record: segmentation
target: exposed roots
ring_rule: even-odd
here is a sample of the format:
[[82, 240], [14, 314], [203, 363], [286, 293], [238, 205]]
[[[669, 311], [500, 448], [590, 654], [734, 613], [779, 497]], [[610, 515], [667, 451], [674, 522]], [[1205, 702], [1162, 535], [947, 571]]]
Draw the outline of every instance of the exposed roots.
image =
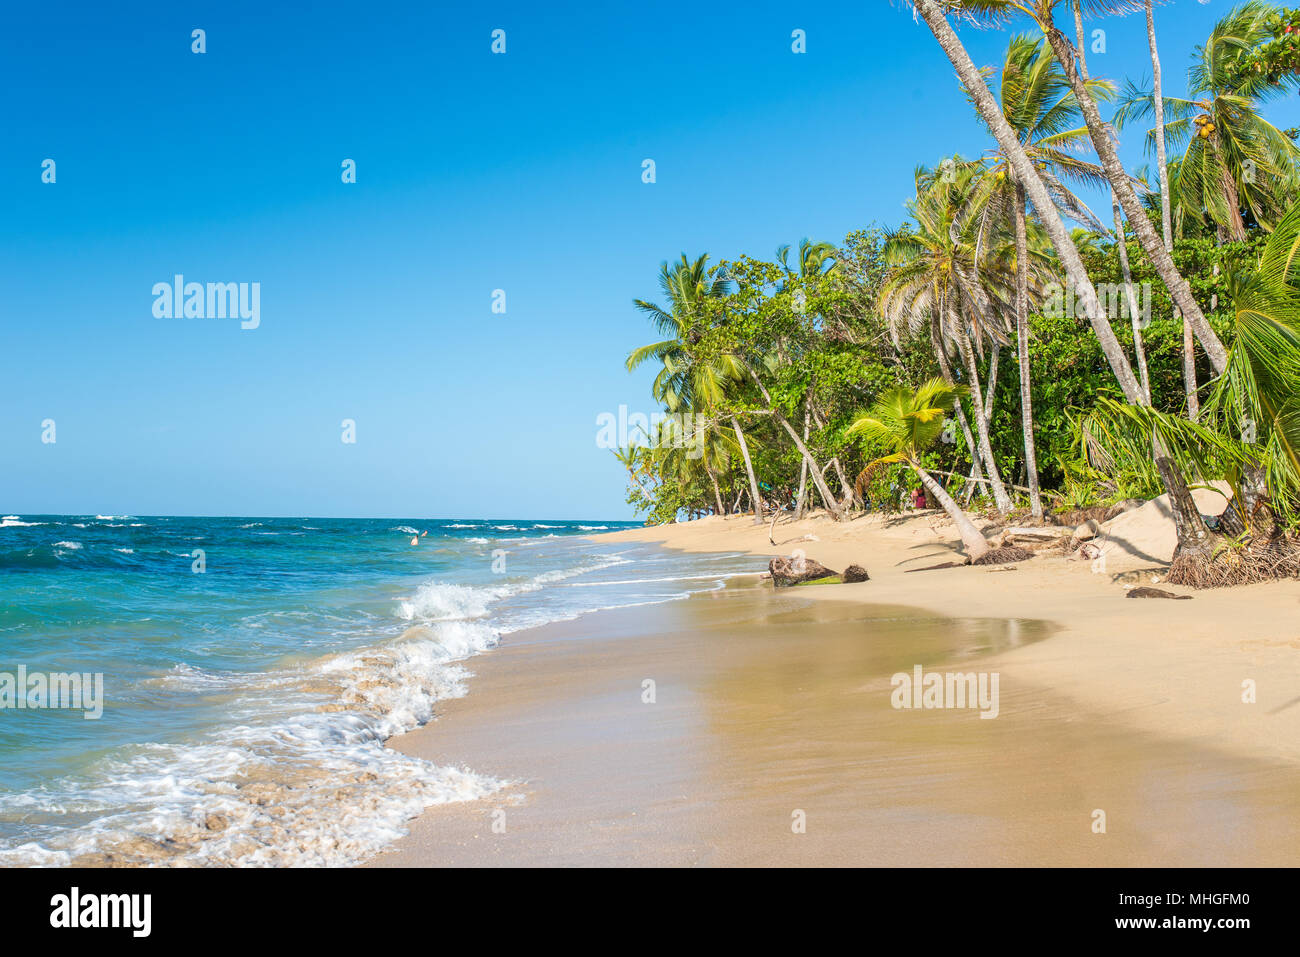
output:
[[1300, 544], [1286, 537], [1280, 537], [1273, 540], [1254, 540], [1244, 546], [1225, 542], [1211, 552], [1199, 551], [1188, 552], [1181, 550], [1175, 555], [1165, 581], [1171, 584], [1190, 586], [1198, 589], [1224, 587], [1300, 577]]
[[1014, 546], [1005, 546], [992, 549], [982, 556], [971, 561], [972, 565], [1004, 564], [1026, 560], [1032, 558], [1034, 553], [1027, 549]]

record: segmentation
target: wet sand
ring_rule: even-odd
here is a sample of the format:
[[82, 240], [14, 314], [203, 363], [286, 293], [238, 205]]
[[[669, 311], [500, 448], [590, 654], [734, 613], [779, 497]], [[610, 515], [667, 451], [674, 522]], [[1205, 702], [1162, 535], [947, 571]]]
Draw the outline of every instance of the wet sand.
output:
[[[1182, 641], [1189, 668], [1135, 679], [1131, 672], [1166, 665], [1168, 633], [1140, 654], [1116, 658], [1114, 641], [1136, 642], [1134, 634], [1101, 637], [1071, 621], [988, 613], [1006, 600], [1010, 573], [954, 569], [928, 581], [930, 607], [892, 604], [905, 579], [883, 569], [878, 548], [869, 584], [783, 590], [746, 580], [728, 589], [669, 604], [612, 611], [509, 636], [500, 648], [470, 661], [469, 696], [446, 702], [434, 723], [389, 742], [403, 752], [515, 781], [498, 800], [431, 808], [412, 823], [411, 832], [370, 866], [729, 865], [1292, 865], [1300, 856], [1300, 764], [1280, 742], [1300, 710], [1241, 704], [1235, 691], [1241, 671], [1286, 658], [1294, 669], [1294, 651], [1229, 642], [1217, 662], [1195, 636]], [[905, 710], [892, 708], [890, 676], [920, 664], [927, 670], [1000, 673], [1000, 714], [986, 721], [974, 710]], [[1146, 635], [1197, 603], [1128, 601], [1100, 611]], [[1211, 734], [1181, 717], [1199, 703], [1211, 724], [1224, 708], [1249, 709], [1227, 733]], [[1020, 581], [1050, 607], [1053, 598], [1033, 576], [1051, 571], [1046, 563]], [[1205, 670], [1215, 671], [1230, 704], [1206, 699]], [[1069, 589], [1056, 588], [1055, 601], [1070, 617]], [[1105, 694], [1095, 688], [1094, 671], [1115, 678]], [[645, 679], [654, 680], [654, 703], [645, 702]], [[1105, 812], [1105, 833], [1094, 833], [1097, 811]]]

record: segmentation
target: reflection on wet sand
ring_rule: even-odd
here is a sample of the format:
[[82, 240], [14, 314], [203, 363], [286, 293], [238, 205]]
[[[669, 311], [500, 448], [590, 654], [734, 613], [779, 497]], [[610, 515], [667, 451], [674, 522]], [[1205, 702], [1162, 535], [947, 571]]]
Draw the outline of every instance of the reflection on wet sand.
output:
[[[907, 608], [818, 601], [759, 587], [737, 587], [664, 606], [624, 610], [540, 630], [482, 660], [473, 694], [398, 746], [442, 762], [472, 762], [488, 773], [519, 780], [507, 835], [490, 834], [490, 807], [436, 808], [418, 821], [412, 835], [376, 863], [860, 865], [1232, 865], [1291, 864], [1300, 850], [1300, 769], [1235, 758], [1182, 741], [1134, 733], [1121, 720], [1084, 714], [1049, 689], [1017, 680], [1017, 648], [1051, 639], [1051, 625], [1022, 620], [942, 618]], [[891, 676], [919, 665], [927, 671], [1000, 673], [1000, 710], [996, 720], [982, 720], [975, 708], [900, 710], [891, 706]], [[644, 702], [646, 679], [653, 680], [653, 704]]]

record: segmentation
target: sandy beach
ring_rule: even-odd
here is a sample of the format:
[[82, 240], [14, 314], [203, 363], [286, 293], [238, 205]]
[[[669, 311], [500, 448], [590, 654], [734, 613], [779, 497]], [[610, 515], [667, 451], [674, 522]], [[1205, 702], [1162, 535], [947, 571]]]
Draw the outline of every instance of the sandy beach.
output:
[[[616, 533], [600, 540], [655, 542], [679, 551], [751, 553], [757, 574], [771, 557], [799, 550], [837, 571], [854, 562], [869, 570], [870, 582], [780, 589], [756, 578], [679, 602], [603, 612], [509, 636], [498, 649], [473, 660], [468, 696], [444, 703], [431, 724], [389, 741], [399, 751], [512, 781], [497, 799], [428, 809], [372, 866], [485, 865], [1280, 865], [1293, 863], [1300, 849], [1300, 582], [1195, 592], [1192, 600], [1130, 599], [1125, 589], [1159, 576], [1161, 529], [1131, 518], [1111, 523], [1105, 567], [1046, 551], [1015, 565], [908, 572], [956, 557], [956, 537], [940, 512], [900, 517], [869, 516], [839, 525], [819, 516], [769, 530], [740, 515]], [[997, 673], [1001, 695], [996, 719], [983, 721], [973, 709], [901, 709], [891, 706], [891, 674], [926, 670]]]

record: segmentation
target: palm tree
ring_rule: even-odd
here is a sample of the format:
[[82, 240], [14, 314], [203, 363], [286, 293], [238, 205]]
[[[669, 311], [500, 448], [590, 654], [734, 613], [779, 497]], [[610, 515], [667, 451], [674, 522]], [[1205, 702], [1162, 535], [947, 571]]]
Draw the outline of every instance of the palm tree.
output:
[[[1076, 96], [1097, 155], [1130, 224], [1149, 261], [1181, 311], [1191, 325], [1217, 373], [1222, 373], [1227, 361], [1227, 351], [1205, 318], [1191, 291], [1150, 222], [1142, 213], [1142, 205], [1119, 157], [1110, 126], [1102, 119], [1096, 100], [1089, 90], [1080, 66], [1078, 50], [1054, 22], [1055, 7], [1063, 0], [962, 0], [953, 10], [965, 16], [998, 22], [1018, 13], [1028, 14], [1044, 33]], [[1095, 11], [1124, 13], [1137, 10], [1142, 0], [1091, 0], [1089, 6]], [[920, 0], [917, 9], [929, 8], [937, 19], [943, 19], [943, 6], [936, 0]], [[1135, 395], [1139, 392], [1134, 381], [1132, 391]]]
[[677, 424], [672, 422], [661, 423], [654, 450], [655, 463], [660, 477], [674, 479], [680, 486], [687, 486], [706, 478], [712, 492], [715, 514], [726, 515], [718, 478], [719, 473], [729, 470], [732, 453], [737, 444], [706, 420], [692, 419], [690, 434], [682, 434]]
[[[1129, 310], [1135, 354], [1137, 360], [1141, 389], [1146, 405], [1151, 403], [1151, 391], [1148, 365], [1146, 359], [1140, 313], [1134, 289], [1122, 214], [1118, 201], [1112, 190], [1112, 211], [1115, 241], [1120, 264], [1126, 299]], [[1191, 328], [1184, 323], [1185, 330]]]
[[[693, 408], [712, 409], [723, 401], [730, 387], [745, 374], [744, 366], [733, 356], [721, 355], [708, 361], [696, 361], [692, 348], [699, 340], [708, 300], [719, 300], [726, 296], [729, 284], [724, 273], [707, 265], [707, 253], [692, 261], [683, 253], [679, 262], [671, 266], [666, 262], [661, 265], [660, 284], [667, 303], [666, 307], [638, 299], [634, 301], [635, 307], [650, 317], [665, 339], [633, 350], [625, 362], [630, 372], [649, 359], [663, 364], [652, 385], [653, 394], [671, 413]], [[763, 523], [762, 503], [746, 440], [737, 417], [733, 413], [730, 420], [748, 477], [755, 524]]]
[[[948, 5], [937, 0], [913, 0], [913, 5], [926, 22], [1010, 162], [1018, 180], [1023, 183], [1117, 379], [1128, 404], [1146, 407], [1147, 401], [1120, 346], [1099, 305], [1095, 289], [1045, 185], [1018, 141], [975, 65], [946, 18]], [[1055, 0], [1034, 0], [1032, 8], [1006, 0], [961, 0], [955, 12], [996, 18], [1012, 12], [1029, 13], [1043, 29], [1079, 103], [1092, 140], [1107, 175], [1155, 269], [1194, 328], [1217, 373], [1227, 367], [1227, 353], [1191, 297], [1190, 289], [1177, 271], [1142, 210], [1091, 95], [1079, 73], [1072, 45], [1051, 21]], [[1169, 496], [1182, 543], [1185, 529], [1201, 522], [1182, 475], [1174, 468], [1159, 433], [1153, 432], [1153, 455]], [[1128, 3], [1115, 0], [1113, 5], [1126, 8]], [[1095, 0], [1094, 5], [1106, 7], [1106, 0]]]
[[[785, 274], [785, 280], [778, 282], [776, 291], [780, 292], [799, 280], [809, 280], [835, 272], [838, 265], [835, 258], [836, 248], [831, 242], [814, 242], [805, 237], [798, 243], [796, 264], [793, 268], [788, 261], [792, 247], [788, 243], [778, 247], [776, 252], [777, 260]], [[822, 424], [814, 406], [815, 386], [811, 382], [806, 393], [802, 441], [808, 442], [811, 424], [816, 420], [820, 429]], [[798, 491], [796, 495], [796, 518], [801, 518], [804, 511], [809, 466], [808, 459], [801, 461], [801, 471]], [[842, 488], [850, 488], [843, 504], [846, 508], [851, 501], [851, 490], [841, 464], [834, 459]], [[796, 295], [803, 296], [802, 291], [796, 291]]]
[[868, 467], [900, 463], [908, 465], [918, 476], [931, 496], [941, 505], [956, 527], [969, 560], [973, 562], [984, 558], [991, 550], [986, 540], [962, 508], [921, 464], [919, 455], [935, 443], [943, 430], [945, 414], [966, 390], [964, 386], [952, 386], [939, 377], [923, 383], [915, 392], [899, 386], [884, 392], [866, 414], [856, 419], [845, 432], [848, 437], [863, 439], [879, 448], [883, 447], [887, 453], [873, 461]]
[[1103, 399], [1084, 423], [1088, 441], [1105, 457], [1140, 446], [1154, 432], [1186, 469], [1207, 476], [1221, 474], [1234, 485], [1234, 495], [1216, 533], [1187, 517], [1196, 515], [1194, 502], [1173, 509], [1179, 540], [1166, 581], [1200, 587], [1244, 583], [1300, 574], [1294, 537], [1278, 534], [1278, 526], [1294, 528], [1300, 520], [1300, 376], [1300, 276], [1295, 267], [1300, 251], [1300, 207], [1299, 203], [1279, 221], [1262, 252], [1258, 268], [1229, 276], [1235, 337], [1226, 373], [1217, 379], [1205, 405], [1201, 424], [1144, 407], [1126, 406]]
[[725, 364], [695, 363], [691, 347], [698, 343], [701, 333], [698, 323], [704, 318], [704, 300], [724, 298], [728, 291], [728, 280], [718, 269], [707, 266], [707, 253], [692, 261], [684, 253], [678, 263], [662, 263], [659, 281], [667, 303], [666, 307], [637, 298], [632, 302], [638, 310], [649, 316], [665, 339], [634, 349], [625, 362], [630, 372], [647, 360], [656, 360], [663, 364], [652, 385], [652, 395], [672, 413], [686, 409], [697, 403], [708, 404], [720, 401], [725, 393], [728, 382], [739, 375]]
[[1286, 91], [1255, 72], [1240, 70], [1241, 63], [1255, 46], [1271, 37], [1267, 19], [1277, 9], [1268, 4], [1252, 0], [1234, 9], [1213, 28], [1205, 44], [1196, 48], [1188, 76], [1188, 98], [1161, 97], [1128, 83], [1116, 119], [1117, 128], [1133, 120], [1155, 117], [1155, 126], [1148, 135], [1148, 145], [1159, 150], [1161, 137], [1181, 153], [1181, 181], [1176, 200], [1195, 216], [1207, 215], [1223, 237], [1237, 242], [1246, 238], [1243, 208], [1269, 230], [1286, 211], [1295, 181], [1295, 164], [1300, 152], [1287, 136], [1261, 116], [1260, 105]]
[[947, 342], [954, 343], [968, 379], [978, 444], [973, 441], [959, 401], [954, 410], [975, 459], [983, 461], [998, 509], [1007, 513], [1012, 506], [991, 450], [986, 407], [983, 403], [971, 329], [977, 342], [987, 338], [1000, 343], [1008, 340], [993, 305], [1010, 301], [1012, 294], [1004, 263], [1000, 263], [979, 243], [978, 224], [972, 216], [963, 221], [961, 214], [972, 207], [972, 196], [984, 167], [954, 160], [941, 163], [942, 175], [923, 169], [917, 180], [917, 196], [906, 205], [915, 223], [903, 229], [886, 231], [884, 254], [893, 271], [880, 291], [880, 306], [897, 343], [904, 323], [913, 333], [929, 325], [932, 344], [945, 382], [955, 386], [955, 377], [947, 359]]
[[[1150, 381], [1136, 299], [1132, 279], [1121, 205], [1118, 195], [1112, 185], [1110, 191], [1115, 240], [1120, 262], [1126, 299], [1129, 307], [1141, 391], [1147, 404], [1151, 401]], [[1076, 46], [1078, 57], [1078, 70], [1085, 84], [1089, 83], [1085, 52], [1085, 32], [1083, 21], [1081, 0], [1072, 0], [1071, 4], [1076, 28]], [[1148, 1], [1147, 11], [1149, 42], [1158, 77], [1158, 58], [1155, 54], [1153, 24]], [[1184, 320], [1185, 349], [1191, 354], [1191, 326]], [[1196, 398], [1195, 385], [1188, 386], [1189, 409], [1193, 408]], [[1168, 251], [1173, 251], [1167, 230], [1165, 236], [1165, 246]], [[1107, 98], [1114, 88], [1108, 83], [1104, 87]]]
[[777, 259], [788, 276], [811, 278], [833, 272], [837, 266], [835, 255], [837, 250], [834, 244], [826, 242], [814, 242], [805, 237], [798, 244], [796, 266], [792, 268], [788, 261], [791, 247], [788, 243], [777, 248]]
[[[1091, 210], [1061, 182], [1058, 174], [1095, 187], [1106, 182], [1102, 168], [1075, 155], [1088, 136], [1086, 128], [1075, 126], [1079, 114], [1076, 99], [1054, 58], [1041, 41], [1020, 35], [1011, 40], [1001, 72], [999, 90], [1000, 109], [1025, 152], [1048, 187], [1053, 200], [1065, 215], [1099, 232], [1103, 227]], [[1016, 181], [1010, 158], [1001, 151], [996, 154], [978, 199], [985, 216], [1010, 225], [1015, 238], [1015, 308], [1023, 435], [1031, 510], [1036, 519], [1043, 516], [1034, 439], [1028, 343], [1030, 257], [1028, 248], [1025, 186]]]
[[[1011, 166], [1018, 182], [1022, 183], [1059, 258], [1067, 278], [1094, 330], [1102, 349], [1126, 399], [1131, 402], [1142, 402], [1143, 398], [1138, 382], [1120, 344], [1101, 309], [1095, 290], [1080, 256], [1046, 185], [1035, 169], [980, 73], [946, 18], [947, 6], [939, 0], [913, 0], [913, 5], [923, 18], [956, 71], [981, 117], [990, 129]], [[973, 0], [966, 0], [961, 9], [972, 7]]]
[[629, 477], [648, 500], [651, 496], [649, 491], [641, 478], [649, 471], [649, 464], [646, 447], [635, 444], [631, 444], [626, 447], [613, 449], [613, 453], [616, 458], [627, 470]]
[[1235, 340], [1227, 373], [1211, 399], [1222, 423], [1255, 434], [1243, 437], [1259, 448], [1275, 499], [1300, 499], [1300, 347], [1300, 272], [1295, 268], [1300, 251], [1300, 202], [1279, 221], [1263, 250], [1258, 270], [1229, 276], [1229, 293], [1233, 306]]
[[[1296, 148], [1287, 136], [1263, 119], [1258, 110], [1260, 103], [1283, 89], [1238, 68], [1253, 48], [1270, 37], [1267, 21], [1273, 6], [1252, 1], [1234, 9], [1214, 27], [1205, 45], [1198, 47], [1189, 74], [1189, 99], [1163, 97], [1150, 0], [1146, 0], [1148, 35], [1153, 65], [1153, 90], [1143, 92], [1130, 83], [1115, 121], [1117, 129], [1133, 119], [1152, 117], [1155, 121], [1147, 142], [1155, 149], [1162, 196], [1169, 196], [1166, 139], [1176, 148], [1186, 145], [1179, 168], [1187, 171], [1177, 197], [1198, 219], [1204, 210], [1221, 235], [1236, 241], [1245, 239], [1244, 204], [1259, 223], [1270, 229], [1285, 208], [1287, 191], [1293, 182]], [[1192, 331], [1184, 318], [1184, 379], [1189, 418], [1197, 419], [1199, 405]], [[1164, 202], [1161, 207], [1163, 236], [1166, 248], [1172, 249], [1172, 202]], [[1166, 125], [1166, 109], [1174, 119]]]

